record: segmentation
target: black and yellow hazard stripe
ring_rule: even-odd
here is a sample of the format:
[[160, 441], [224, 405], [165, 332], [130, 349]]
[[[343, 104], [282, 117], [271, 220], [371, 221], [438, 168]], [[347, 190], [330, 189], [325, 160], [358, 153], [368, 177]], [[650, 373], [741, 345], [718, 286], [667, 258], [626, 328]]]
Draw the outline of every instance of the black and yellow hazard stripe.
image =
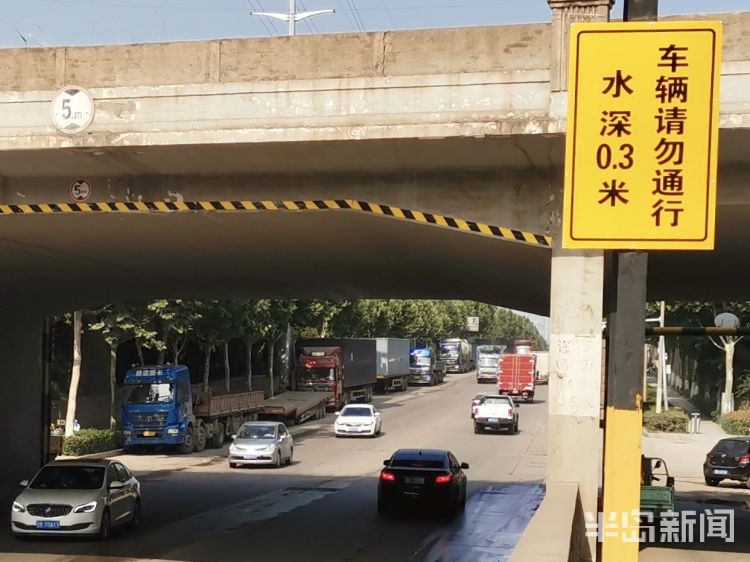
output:
[[163, 213], [186, 212], [230, 212], [303, 211], [339, 210], [370, 214], [468, 232], [490, 237], [514, 241], [537, 246], [551, 247], [551, 237], [523, 231], [463, 219], [376, 203], [349, 199], [343, 200], [328, 200], [236, 201], [232, 200], [220, 201], [162, 201], [146, 202], [142, 201], [39, 204], [0, 204], [0, 216], [8, 215], [86, 213]]

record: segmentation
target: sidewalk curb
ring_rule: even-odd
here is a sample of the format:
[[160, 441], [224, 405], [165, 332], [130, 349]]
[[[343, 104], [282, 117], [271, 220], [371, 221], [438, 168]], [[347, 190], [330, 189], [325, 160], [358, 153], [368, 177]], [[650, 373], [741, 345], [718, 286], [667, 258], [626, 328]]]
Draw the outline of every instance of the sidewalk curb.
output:
[[120, 455], [124, 452], [124, 448], [97, 453], [86, 455], [76, 456], [57, 455], [54, 460], [98, 460]]

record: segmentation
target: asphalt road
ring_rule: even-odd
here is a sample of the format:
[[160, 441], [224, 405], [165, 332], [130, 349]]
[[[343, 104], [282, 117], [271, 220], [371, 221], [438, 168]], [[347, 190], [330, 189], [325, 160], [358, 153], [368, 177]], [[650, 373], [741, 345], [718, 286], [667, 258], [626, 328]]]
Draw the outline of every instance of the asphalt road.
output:
[[[125, 456], [121, 458], [142, 480], [144, 508], [142, 529], [136, 534], [117, 533], [109, 543], [49, 539], [19, 542], [6, 533], [0, 534], [0, 557], [4, 562], [29, 561], [79, 562], [154, 559], [200, 562], [261, 560], [265, 562], [338, 562], [462, 560], [480, 559], [470, 552], [472, 543], [483, 542], [482, 552], [491, 560], [503, 560], [541, 498], [539, 485], [545, 473], [547, 387], [539, 387], [538, 402], [520, 406], [520, 435], [474, 434], [470, 417], [470, 399], [479, 391], [491, 391], [491, 385], [476, 385], [473, 374], [449, 376], [445, 384], [436, 387], [415, 389], [374, 399], [383, 416], [383, 434], [377, 438], [334, 438], [328, 425], [295, 438], [295, 461], [292, 466], [276, 469], [254, 468], [230, 470], [222, 452], [210, 451], [185, 457], [167, 455]], [[384, 521], [376, 515], [376, 484], [382, 461], [400, 447], [449, 448], [462, 462], [469, 462], [470, 499], [465, 514], [453, 520], [426, 514]], [[6, 515], [0, 522], [7, 528]]]

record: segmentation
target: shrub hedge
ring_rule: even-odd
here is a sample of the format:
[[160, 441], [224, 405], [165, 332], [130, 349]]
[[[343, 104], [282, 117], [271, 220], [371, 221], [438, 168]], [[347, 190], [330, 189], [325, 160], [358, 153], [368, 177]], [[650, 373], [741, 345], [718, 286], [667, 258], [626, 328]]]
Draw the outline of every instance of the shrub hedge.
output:
[[655, 413], [645, 416], [644, 425], [648, 431], [655, 432], [686, 433], [688, 428], [689, 418], [684, 411], [677, 409], [672, 409], [659, 413]]
[[122, 434], [120, 431], [109, 429], [90, 429], [86, 428], [72, 436], [65, 438], [63, 445], [63, 454], [70, 456], [78, 456], [99, 453], [121, 448], [123, 443]]
[[719, 422], [723, 430], [732, 435], [747, 435], [750, 431], [750, 410], [743, 409], [724, 415]]

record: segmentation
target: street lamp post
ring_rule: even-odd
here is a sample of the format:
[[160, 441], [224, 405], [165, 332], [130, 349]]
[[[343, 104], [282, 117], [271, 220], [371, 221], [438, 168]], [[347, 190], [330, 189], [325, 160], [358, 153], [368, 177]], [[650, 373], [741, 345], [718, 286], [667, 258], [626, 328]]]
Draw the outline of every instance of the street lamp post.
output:
[[259, 16], [268, 17], [288, 22], [288, 35], [292, 36], [296, 35], [296, 24], [297, 22], [317, 15], [335, 13], [335, 10], [331, 9], [315, 10], [300, 12], [296, 12], [296, 0], [289, 0], [289, 9], [288, 13], [274, 12], [259, 12], [251, 11], [250, 14], [254, 16]]

